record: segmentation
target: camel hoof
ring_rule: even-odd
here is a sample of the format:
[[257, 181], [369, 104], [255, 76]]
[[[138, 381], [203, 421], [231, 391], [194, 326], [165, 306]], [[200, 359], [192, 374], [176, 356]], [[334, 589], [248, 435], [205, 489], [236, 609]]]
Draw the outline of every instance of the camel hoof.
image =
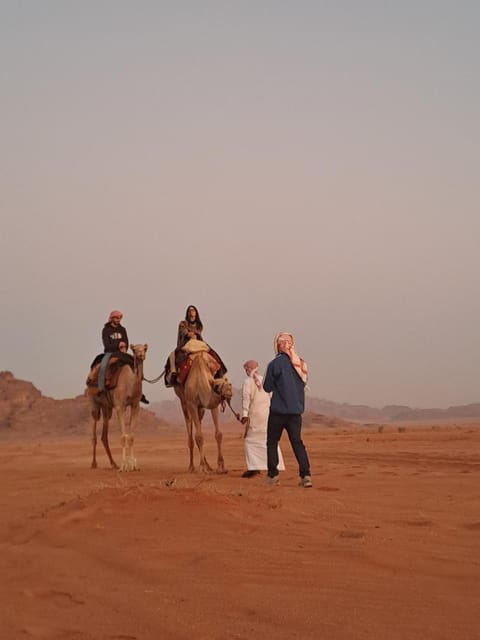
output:
[[97, 467], [97, 463], [96, 462], [92, 462], [91, 464], [91, 468], [94, 469], [98, 468]]
[[203, 467], [202, 466], [201, 471], [204, 475], [209, 475], [213, 473], [213, 469], [209, 467]]
[[218, 468], [217, 467], [216, 473], [220, 475], [229, 473], [228, 472], [228, 471], [222, 467]]
[[129, 472], [138, 471], [140, 470], [138, 466], [137, 465], [136, 460], [128, 460], [124, 462], [123, 462], [121, 466], [120, 471], [125, 472]]

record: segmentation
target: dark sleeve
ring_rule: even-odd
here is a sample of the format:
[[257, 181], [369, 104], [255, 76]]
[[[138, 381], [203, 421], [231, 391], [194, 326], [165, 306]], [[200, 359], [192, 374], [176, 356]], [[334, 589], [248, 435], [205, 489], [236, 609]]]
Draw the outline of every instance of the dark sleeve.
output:
[[[120, 325], [116, 330], [107, 324], [102, 331], [102, 338], [104, 349], [106, 353], [113, 353], [119, 350], [119, 343], [122, 341], [126, 343], [127, 349], [129, 345], [128, 336], [125, 328]], [[121, 339], [113, 339], [110, 337], [112, 333], [117, 333], [121, 334]]]
[[273, 368], [274, 364], [273, 361], [268, 364], [267, 368], [263, 382], [263, 387], [266, 392], [269, 393], [273, 391], [274, 382], [273, 377]]
[[110, 340], [111, 327], [105, 325], [102, 331], [102, 340], [105, 352], [110, 353], [116, 350], [116, 341]]

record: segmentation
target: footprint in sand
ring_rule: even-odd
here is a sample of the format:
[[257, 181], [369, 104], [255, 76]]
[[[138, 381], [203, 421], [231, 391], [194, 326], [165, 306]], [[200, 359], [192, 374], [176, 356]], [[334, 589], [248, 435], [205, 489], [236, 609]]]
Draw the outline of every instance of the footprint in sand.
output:
[[432, 526], [433, 522], [429, 520], [423, 519], [419, 519], [415, 520], [405, 521], [402, 523], [410, 526], [421, 527], [425, 527]]
[[39, 625], [29, 626], [19, 630], [21, 637], [26, 639], [30, 638], [40, 640], [81, 640], [85, 638], [85, 634], [81, 631], [65, 629], [60, 629], [52, 627], [48, 627]]
[[82, 605], [86, 602], [76, 598], [70, 593], [57, 590], [41, 589], [24, 589], [23, 594], [29, 598], [44, 599], [52, 601], [57, 607], [64, 607], [76, 605]]
[[347, 530], [339, 532], [338, 537], [345, 539], [361, 539], [365, 537], [365, 533], [361, 531], [350, 530]]

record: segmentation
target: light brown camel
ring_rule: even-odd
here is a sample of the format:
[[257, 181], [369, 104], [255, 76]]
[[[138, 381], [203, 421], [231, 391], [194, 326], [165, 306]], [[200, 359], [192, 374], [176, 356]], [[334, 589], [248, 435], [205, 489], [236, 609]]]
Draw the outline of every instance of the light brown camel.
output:
[[187, 430], [188, 441], [190, 456], [189, 472], [194, 472], [194, 448], [193, 427], [195, 427], [195, 441], [200, 454], [200, 470], [205, 473], [213, 471], [211, 467], [207, 461], [203, 450], [204, 440], [202, 430], [202, 420], [206, 409], [210, 409], [215, 429], [215, 437], [217, 444], [217, 473], [225, 473], [224, 462], [221, 446], [222, 442], [222, 435], [219, 425], [219, 406], [226, 401], [230, 400], [233, 392], [231, 383], [225, 378], [214, 380], [209, 364], [211, 356], [205, 351], [201, 351], [192, 355], [192, 364], [184, 385], [175, 384], [174, 391], [180, 400]]
[[[128, 365], [122, 366], [116, 386], [112, 391], [105, 390], [101, 396], [89, 395], [91, 408], [93, 457], [91, 467], [96, 468], [97, 423], [102, 415], [103, 419], [103, 426], [101, 439], [110, 462], [112, 468], [119, 469], [111, 454], [108, 437], [109, 424], [114, 408], [118, 419], [121, 430], [122, 458], [121, 471], [133, 471], [138, 469], [133, 447], [136, 423], [139, 411], [139, 404], [142, 393], [143, 365], [146, 355], [148, 344], [136, 344], [130, 346], [134, 359], [134, 370]], [[126, 415], [127, 407], [130, 407], [130, 416], [127, 424]]]

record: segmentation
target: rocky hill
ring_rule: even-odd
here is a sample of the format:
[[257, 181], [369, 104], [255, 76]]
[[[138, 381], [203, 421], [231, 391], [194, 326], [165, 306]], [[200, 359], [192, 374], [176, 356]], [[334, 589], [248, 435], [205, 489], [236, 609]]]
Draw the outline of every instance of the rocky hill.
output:
[[[19, 380], [9, 371], [2, 371], [0, 375], [0, 436], [28, 434], [43, 436], [64, 436], [89, 434], [90, 417], [88, 400], [86, 396], [80, 396], [70, 399], [58, 400], [43, 396], [39, 390], [30, 382]], [[143, 431], [156, 431], [165, 427], [167, 423], [151, 412], [141, 408], [141, 427]], [[112, 423], [114, 429], [116, 424], [115, 418]]]
[[[84, 395], [69, 399], [58, 400], [44, 396], [31, 382], [19, 380], [9, 371], [2, 371], [0, 375], [0, 436], [27, 434], [41, 436], [49, 436], [88, 435], [90, 422], [88, 398]], [[390, 405], [380, 409], [362, 405], [352, 405], [345, 403], [339, 403], [307, 396], [304, 423], [309, 426], [330, 427], [344, 427], [353, 422], [384, 423], [432, 420], [480, 418], [480, 403], [440, 409], [417, 409], [399, 405]], [[141, 408], [140, 428], [146, 432], [155, 432], [169, 428], [183, 428], [183, 419], [178, 398], [150, 403], [148, 410]], [[238, 424], [231, 410], [227, 407], [220, 417], [222, 425], [230, 425], [236, 428]], [[235, 388], [232, 403], [233, 411], [240, 412], [241, 391]], [[112, 422], [112, 429], [118, 429], [115, 417]]]

